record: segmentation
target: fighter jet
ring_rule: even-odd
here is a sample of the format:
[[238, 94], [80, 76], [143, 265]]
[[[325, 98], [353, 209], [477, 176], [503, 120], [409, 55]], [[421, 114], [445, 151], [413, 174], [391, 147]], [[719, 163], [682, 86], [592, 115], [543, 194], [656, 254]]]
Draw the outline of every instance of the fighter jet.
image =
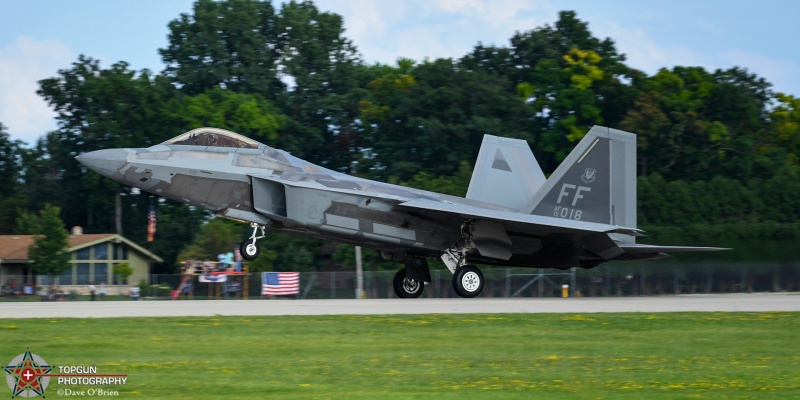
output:
[[427, 258], [439, 256], [453, 275], [453, 287], [458, 295], [469, 298], [480, 295], [485, 281], [477, 264], [566, 269], [571, 267], [592, 268], [610, 260], [639, 260], [665, 257], [667, 252], [708, 251], [724, 249], [709, 247], [654, 246], [634, 242], [643, 232], [636, 228], [636, 135], [597, 125], [591, 129], [547, 180], [526, 141], [485, 135], [465, 198], [410, 188], [355, 177], [318, 166], [241, 135], [217, 128], [197, 128], [153, 147], [97, 150], [77, 156], [77, 160], [92, 170], [117, 181], [163, 197], [209, 210], [220, 216], [252, 224], [252, 234], [241, 246], [242, 257], [250, 261], [259, 255], [259, 242], [269, 229], [378, 249], [384, 259], [404, 264], [394, 277], [394, 290], [400, 298], [418, 298], [431, 278]]

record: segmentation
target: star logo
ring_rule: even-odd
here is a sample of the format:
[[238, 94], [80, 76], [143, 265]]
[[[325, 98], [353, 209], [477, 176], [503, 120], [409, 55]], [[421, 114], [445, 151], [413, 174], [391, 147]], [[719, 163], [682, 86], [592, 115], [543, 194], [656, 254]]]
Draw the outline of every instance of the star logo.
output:
[[44, 359], [26, 349], [26, 352], [17, 356], [10, 362], [8, 366], [3, 367], [7, 374], [7, 382], [12, 391], [12, 399], [18, 396], [23, 397], [34, 397], [38, 394], [44, 398], [44, 390], [48, 386], [50, 378], [46, 376], [52, 369]]

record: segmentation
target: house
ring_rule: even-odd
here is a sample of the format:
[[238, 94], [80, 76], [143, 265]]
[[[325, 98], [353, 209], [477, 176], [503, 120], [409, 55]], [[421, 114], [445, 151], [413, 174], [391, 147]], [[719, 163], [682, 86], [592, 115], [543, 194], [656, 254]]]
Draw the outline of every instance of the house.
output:
[[144, 279], [149, 282], [150, 267], [153, 262], [162, 262], [162, 259], [142, 247], [120, 235], [111, 233], [99, 234], [82, 234], [80, 227], [75, 227], [68, 239], [69, 251], [72, 256], [70, 262], [71, 267], [55, 278], [55, 282], [51, 282], [48, 276], [34, 276], [28, 265], [28, 250], [34, 240], [34, 235], [0, 235], [0, 283], [6, 283], [12, 280], [19, 284], [36, 282], [37, 286], [53, 283], [63, 286], [77, 286], [103, 282], [110, 284], [123, 282], [113, 282], [113, 265], [126, 262], [133, 268], [133, 273], [128, 279], [128, 284], [135, 284]]

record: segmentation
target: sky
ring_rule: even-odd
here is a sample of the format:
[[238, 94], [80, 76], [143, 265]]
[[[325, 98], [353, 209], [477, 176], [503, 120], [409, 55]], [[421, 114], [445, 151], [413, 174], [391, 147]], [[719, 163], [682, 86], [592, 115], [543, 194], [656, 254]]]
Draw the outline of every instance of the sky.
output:
[[[580, 20], [587, 22], [593, 35], [602, 38], [609, 37], [616, 43], [618, 51], [626, 55], [628, 65], [652, 74], [661, 69], [676, 66], [700, 66], [712, 71], [719, 68], [743, 67], [772, 83], [775, 91], [800, 96], [800, 25], [796, 22], [800, 11], [800, 2], [793, 0], [672, 0], [668, 1], [576, 0], [316, 0], [319, 10], [337, 13], [344, 18], [345, 36], [351, 39], [366, 62], [392, 64], [400, 57], [418, 60], [463, 57], [477, 44], [507, 46], [514, 33], [554, 24], [560, 10], [575, 10]], [[127, 61], [134, 70], [148, 69], [160, 73], [164, 67], [157, 49], [167, 47], [168, 23], [183, 13], [191, 14], [193, 0], [1, 0], [0, 7], [3, 22], [0, 26], [0, 119], [13, 139], [19, 139], [30, 145], [46, 133], [56, 128], [55, 113], [36, 92], [39, 80], [57, 76], [59, 69], [68, 69], [81, 53], [98, 60], [105, 69], [117, 61]]]

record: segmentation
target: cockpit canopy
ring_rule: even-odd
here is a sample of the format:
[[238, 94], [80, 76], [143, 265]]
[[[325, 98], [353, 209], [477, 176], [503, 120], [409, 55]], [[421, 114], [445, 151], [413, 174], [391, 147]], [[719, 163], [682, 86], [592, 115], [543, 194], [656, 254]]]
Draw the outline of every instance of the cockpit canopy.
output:
[[216, 128], [203, 127], [192, 130], [163, 143], [167, 145], [182, 145], [205, 146], [251, 149], [259, 148], [260, 143], [239, 134], [222, 129]]

